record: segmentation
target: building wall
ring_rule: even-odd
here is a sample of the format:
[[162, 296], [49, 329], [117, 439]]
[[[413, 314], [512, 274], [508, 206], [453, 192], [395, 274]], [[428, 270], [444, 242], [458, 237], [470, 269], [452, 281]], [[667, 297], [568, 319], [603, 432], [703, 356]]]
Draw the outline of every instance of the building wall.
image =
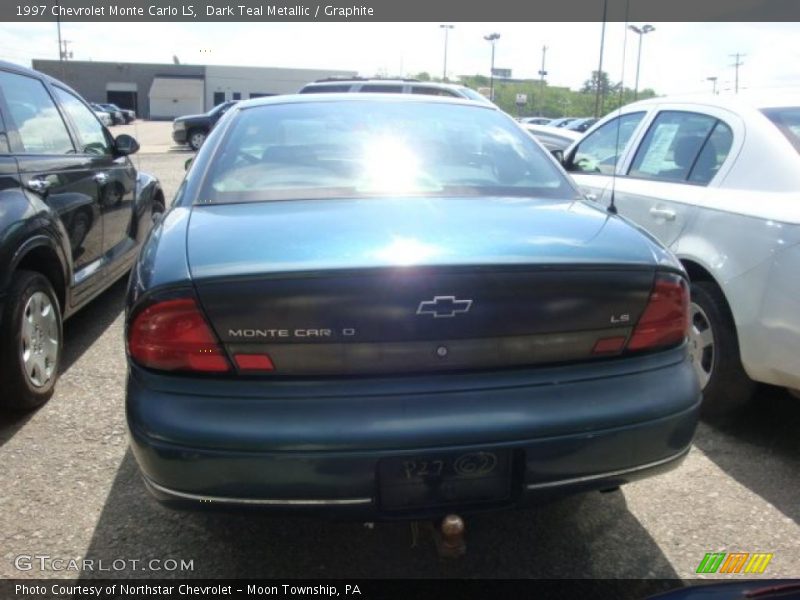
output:
[[66, 61], [33, 59], [32, 64], [34, 69], [44, 72], [74, 88], [90, 102], [107, 102], [109, 83], [112, 88], [124, 87], [115, 84], [132, 84], [136, 86], [136, 103], [137, 115], [144, 118], [150, 118], [149, 92], [154, 78], [158, 76], [196, 78], [205, 79], [205, 67], [200, 65], [148, 64], [86, 61]]
[[135, 94], [137, 115], [143, 118], [166, 118], [166, 115], [152, 114], [149, 95], [155, 77], [202, 79], [205, 83], [204, 103], [203, 110], [208, 110], [215, 105], [215, 93], [224, 94], [224, 100], [232, 100], [234, 93], [239, 93], [242, 100], [255, 95], [268, 95], [294, 93], [308, 82], [328, 77], [349, 77], [357, 75], [356, 71], [309, 69], [291, 69], [260, 67], [186, 65], [105, 62], [95, 61], [66, 61], [33, 59], [33, 68], [48, 74], [72, 87], [91, 102], [108, 102], [108, 90], [124, 90]]
[[307, 69], [291, 69], [259, 67], [221, 66], [207, 65], [206, 70], [206, 106], [209, 110], [218, 103], [214, 99], [216, 94], [219, 100], [224, 93], [224, 100], [234, 100], [234, 93], [240, 94], [240, 100], [249, 99], [252, 94], [261, 95], [292, 94], [296, 92], [306, 84], [312, 81], [328, 77], [352, 77], [358, 74], [354, 71]]

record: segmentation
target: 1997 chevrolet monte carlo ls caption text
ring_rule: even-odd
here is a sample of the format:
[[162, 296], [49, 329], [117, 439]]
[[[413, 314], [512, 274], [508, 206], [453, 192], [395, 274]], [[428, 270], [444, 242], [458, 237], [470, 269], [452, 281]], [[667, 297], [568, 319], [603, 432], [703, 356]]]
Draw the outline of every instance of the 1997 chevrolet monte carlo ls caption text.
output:
[[222, 118], [198, 154], [178, 192], [173, 207], [153, 231], [131, 275], [126, 325], [128, 354], [127, 413], [134, 453], [150, 490], [163, 501], [179, 506], [255, 506], [366, 519], [416, 518], [525, 505], [552, 495], [612, 487], [675, 467], [688, 451], [697, 421], [701, 393], [686, 351], [689, 297], [685, 272], [670, 252], [624, 220], [586, 202], [554, 159], [509, 117], [491, 105], [456, 99], [387, 95], [328, 94], [279, 97], [240, 102]]

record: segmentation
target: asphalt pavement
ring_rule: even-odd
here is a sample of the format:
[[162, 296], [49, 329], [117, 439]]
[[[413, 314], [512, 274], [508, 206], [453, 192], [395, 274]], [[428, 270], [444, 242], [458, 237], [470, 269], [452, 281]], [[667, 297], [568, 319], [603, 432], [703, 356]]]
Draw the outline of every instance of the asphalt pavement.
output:
[[[468, 555], [454, 562], [438, 559], [430, 535], [415, 536], [408, 523], [343, 523], [314, 519], [277, 517], [256, 513], [184, 513], [164, 509], [147, 495], [129, 449], [124, 414], [125, 355], [123, 341], [124, 281], [120, 281], [66, 323], [64, 368], [53, 399], [38, 411], [24, 416], [0, 415], [0, 577], [240, 577], [281, 578], [295, 577], [696, 578], [695, 570], [707, 552], [773, 552], [765, 577], [800, 577], [800, 401], [779, 389], [762, 387], [750, 403], [700, 424], [694, 447], [682, 466], [667, 474], [624, 487], [620, 492], [576, 496], [535, 509], [474, 516], [467, 519]], [[170, 199], [180, 182], [188, 152], [170, 145], [168, 123], [141, 123], [125, 127], [145, 132], [137, 166], [160, 177]], [[88, 559], [122, 567], [104, 571], [54, 570], [51, 562], [33, 559], [30, 570], [24, 557], [43, 555], [56, 559]], [[191, 564], [173, 570], [168, 559]]]

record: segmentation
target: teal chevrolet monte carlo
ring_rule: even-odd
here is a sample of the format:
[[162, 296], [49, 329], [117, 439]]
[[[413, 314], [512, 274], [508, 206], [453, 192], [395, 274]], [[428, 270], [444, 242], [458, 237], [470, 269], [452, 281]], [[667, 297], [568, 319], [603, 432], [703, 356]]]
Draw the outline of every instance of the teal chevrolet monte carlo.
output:
[[676, 467], [689, 451], [702, 396], [686, 348], [689, 298], [685, 271], [669, 251], [618, 216], [585, 201], [556, 161], [505, 113], [484, 103], [439, 97], [383, 94], [329, 94], [274, 97], [238, 103], [221, 119], [194, 160], [169, 211], [152, 232], [130, 277], [125, 336], [129, 360], [126, 405], [133, 450], [148, 489], [160, 500], [177, 507], [253, 507], [367, 520], [428, 518], [523, 506], [568, 493], [608, 489]]

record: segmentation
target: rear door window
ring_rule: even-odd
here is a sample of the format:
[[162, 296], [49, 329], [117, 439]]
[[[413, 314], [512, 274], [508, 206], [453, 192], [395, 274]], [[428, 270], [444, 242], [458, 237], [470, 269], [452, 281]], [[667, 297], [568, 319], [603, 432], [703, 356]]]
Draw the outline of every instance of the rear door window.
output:
[[443, 88], [439, 88], [430, 86], [412, 86], [411, 91], [412, 94], [432, 95], [436, 96], [457, 97], [457, 95], [449, 90]]
[[349, 92], [351, 85], [349, 84], [337, 84], [333, 85], [315, 85], [307, 86], [299, 92], [303, 94], [312, 93], [344, 93]]
[[74, 153], [74, 147], [66, 126], [54, 102], [42, 82], [34, 78], [5, 71], [0, 71], [0, 87], [5, 98], [9, 113], [6, 120], [9, 128], [16, 129], [24, 153], [37, 154], [65, 154]]
[[373, 84], [366, 84], [361, 87], [360, 92], [371, 93], [403, 93], [403, 85]]
[[687, 182], [704, 185], [710, 182], [729, 153], [732, 143], [732, 132], [729, 126], [713, 116], [698, 113], [678, 111], [662, 111], [654, 120], [637, 151], [628, 174], [633, 177], [666, 181]]

